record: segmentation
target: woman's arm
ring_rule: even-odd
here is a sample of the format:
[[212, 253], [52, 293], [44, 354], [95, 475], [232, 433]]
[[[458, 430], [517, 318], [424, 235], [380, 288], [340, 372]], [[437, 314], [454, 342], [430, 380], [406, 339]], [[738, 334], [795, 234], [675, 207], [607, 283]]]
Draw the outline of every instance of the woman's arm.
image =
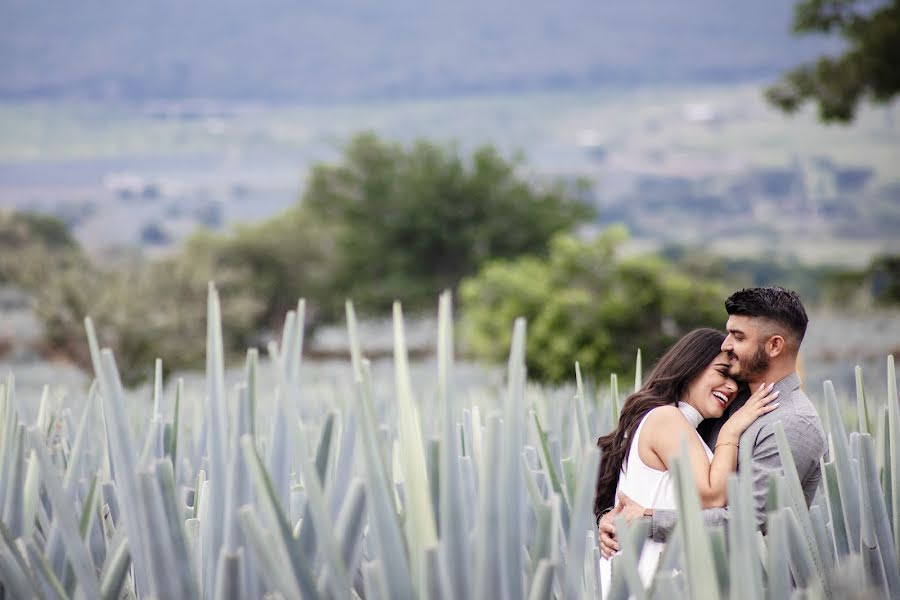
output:
[[686, 439], [690, 466], [699, 494], [702, 508], [721, 507], [727, 505], [727, 477], [736, 468], [738, 451], [737, 443], [739, 435], [727, 432], [724, 425], [719, 435], [720, 445], [715, 450], [712, 462], [708, 460], [705, 449], [694, 428], [675, 405], [656, 408], [646, 419], [639, 444], [639, 452], [644, 446], [667, 470], [671, 469], [672, 459], [680, 455], [682, 439]]
[[686, 437], [691, 470], [697, 487], [702, 508], [715, 508], [727, 506], [727, 478], [736, 469], [740, 436], [756, 418], [777, 408], [778, 404], [769, 404], [779, 395], [768, 387], [761, 386], [740, 409], [735, 412], [722, 427], [719, 433], [711, 463], [707, 458], [704, 446], [693, 427], [675, 406], [660, 407], [649, 415], [643, 429], [639, 446], [648, 449], [664, 465], [666, 470], [670, 469], [672, 458], [681, 454], [681, 440]]

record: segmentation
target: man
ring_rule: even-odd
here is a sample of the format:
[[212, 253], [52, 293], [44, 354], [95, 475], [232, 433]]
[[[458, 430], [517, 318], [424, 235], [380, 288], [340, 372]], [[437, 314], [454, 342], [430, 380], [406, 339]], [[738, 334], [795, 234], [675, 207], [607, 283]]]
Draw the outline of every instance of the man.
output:
[[[725, 303], [729, 317], [726, 326], [727, 335], [721, 350], [729, 354], [730, 375], [753, 390], [766, 382], [775, 382], [774, 390], [779, 391], [780, 408], [758, 418], [742, 435], [739, 444], [752, 446], [753, 489], [757, 526], [765, 533], [765, 512], [769, 474], [783, 472], [774, 432], [774, 423], [781, 420], [795, 462], [807, 504], [811, 503], [821, 479], [820, 462], [827, 449], [825, 434], [816, 411], [801, 388], [796, 366], [799, 348], [806, 330], [808, 318], [797, 293], [778, 287], [744, 289], [731, 295]], [[637, 518], [651, 518], [650, 538], [664, 543], [674, 528], [678, 511], [646, 508], [620, 493], [618, 506], [600, 519], [599, 525], [602, 555], [607, 558], [619, 549], [612, 522], [618, 516], [630, 522]], [[731, 404], [722, 418], [702, 423], [698, 431], [709, 446], [714, 447], [719, 430], [730, 415], [744, 404], [749, 394], [744, 393]], [[703, 510], [706, 525], [722, 525], [727, 523], [728, 511], [728, 507]], [[739, 462], [738, 469], [752, 467]]]

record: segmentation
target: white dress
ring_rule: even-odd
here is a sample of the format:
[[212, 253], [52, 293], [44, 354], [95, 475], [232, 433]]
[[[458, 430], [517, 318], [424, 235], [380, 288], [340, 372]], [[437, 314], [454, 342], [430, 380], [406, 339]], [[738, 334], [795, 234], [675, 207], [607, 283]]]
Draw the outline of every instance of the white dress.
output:
[[[643, 417], [636, 430], [635, 436], [630, 446], [627, 465], [623, 465], [616, 490], [622, 492], [639, 504], [647, 508], [662, 509], [677, 509], [677, 504], [674, 483], [669, 471], [662, 471], [648, 466], [640, 459], [638, 447], [641, 432], [645, 421], [651, 410]], [[655, 573], [659, 558], [665, 544], [648, 539], [643, 547], [638, 567], [639, 573], [645, 588], [649, 585]], [[600, 559], [603, 598], [607, 596], [611, 581], [611, 561], [617, 560], [615, 555], [609, 559]], [[695, 408], [683, 402], [679, 402], [678, 407], [687, 420], [696, 428], [703, 418]], [[713, 453], [697, 433], [706, 452], [708, 459], [712, 460]]]

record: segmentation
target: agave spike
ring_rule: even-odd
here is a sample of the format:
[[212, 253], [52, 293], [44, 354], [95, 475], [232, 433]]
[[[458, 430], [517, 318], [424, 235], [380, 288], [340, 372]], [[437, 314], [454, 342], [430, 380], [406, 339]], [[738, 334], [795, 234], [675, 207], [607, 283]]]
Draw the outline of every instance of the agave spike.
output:
[[25, 430], [25, 425], [20, 423], [16, 428], [14, 438], [13, 451], [11, 455], [11, 472], [9, 476], [10, 485], [6, 495], [2, 516], [2, 521], [6, 524], [14, 538], [23, 536], [26, 526], [24, 522], [25, 510], [25, 502], [21, 492], [24, 487], [26, 477]]
[[[592, 510], [595, 479], [600, 459], [599, 450], [596, 446], [590, 445], [583, 450], [581, 464], [570, 528], [567, 538], [567, 550], [565, 580], [566, 598], [577, 598], [581, 593], [584, 567], [585, 547], [584, 531], [593, 531], [593, 519]], [[645, 530], [642, 538], [646, 538]]]
[[[276, 543], [274, 553], [263, 551], [259, 544], [268, 545], [266, 539], [273, 536], [266, 536], [253, 511], [247, 511], [248, 507], [242, 507], [239, 511], [242, 529], [250, 540], [264, 572], [272, 567], [272, 559], [280, 562], [285, 559], [292, 568], [291, 578], [283, 577], [272, 578], [270, 573], [270, 580], [277, 581], [288, 588], [302, 591], [304, 596], [317, 597], [314, 578], [293, 535], [293, 531], [276, 494], [273, 484], [254, 447], [252, 438], [249, 434], [242, 437], [241, 446], [245, 461], [255, 486], [256, 495], [269, 529], [274, 530]], [[285, 584], [288, 580], [293, 581], [291, 585]]]
[[456, 431], [458, 419], [454, 391], [451, 387], [454, 373], [454, 358], [452, 296], [451, 291], [444, 291], [439, 298], [437, 355], [438, 359], [438, 399], [441, 418], [441, 433], [444, 443], [439, 446], [439, 477], [437, 481], [439, 493], [439, 529], [441, 537], [442, 558], [448, 586], [448, 597], [463, 597], [471, 595], [471, 581], [467, 544], [467, 528], [460, 526], [468, 522], [466, 507], [463, 497], [463, 485], [460, 461], [461, 449]]
[[[475, 529], [476, 541], [475, 554], [475, 597], [482, 600], [493, 599], [502, 597], [501, 581], [495, 575], [501, 572], [498, 530], [500, 519], [499, 493], [494, 485], [483, 485], [479, 491], [479, 501], [478, 520]], [[497, 481], [501, 448], [500, 417], [495, 414], [488, 417], [483, 458], [481, 468], [480, 480], [484, 482]]]
[[365, 488], [363, 481], [358, 478], [354, 478], [350, 485], [345, 503], [342, 507], [335, 524], [336, 536], [339, 541], [341, 550], [341, 557], [349, 572], [355, 572], [361, 558], [363, 532], [365, 524], [366, 503]]
[[861, 366], [857, 365], [854, 370], [855, 375], [857, 406], [858, 428], [859, 433], [869, 433], [871, 430], [871, 424], [865, 391]]
[[715, 575], [713, 558], [708, 536], [705, 533], [697, 491], [690, 469], [686, 440], [682, 440], [682, 448], [681, 455], [673, 460], [670, 469], [673, 476], [680, 515], [677, 526], [681, 533], [686, 555], [686, 569], [690, 591], [693, 596], [707, 598], [714, 600], [720, 598], [720, 591]]
[[54, 521], [61, 526], [62, 538], [81, 590], [89, 597], [99, 597], [100, 591], [91, 557], [83, 543], [74, 516], [71, 511], [69, 503], [65, 497], [61, 483], [44, 445], [43, 433], [34, 426], [27, 431], [32, 451], [32, 457], [39, 462], [45, 490], [54, 510]]
[[551, 600], [552, 596], [552, 587], [554, 576], [554, 565], [548, 559], [543, 559], [538, 562], [528, 598], [528, 600]]
[[[645, 588], [638, 570], [638, 565], [642, 550], [649, 531], [649, 522], [642, 520], [634, 522], [630, 527], [623, 519], [619, 518], [616, 522], [616, 528], [622, 532], [622, 552], [615, 557], [614, 564], [626, 584], [629, 597], [641, 600], [647, 597]], [[621, 589], [621, 586], [614, 585], [610, 587]]]
[[250, 431], [251, 435], [256, 436], [256, 426], [258, 395], [258, 386], [259, 352], [257, 348], [250, 348], [247, 352], [245, 368], [245, 374], [249, 406], [250, 426]]
[[[900, 555], [900, 401], [898, 401], [898, 387], [893, 354], [887, 357], [888, 425], [889, 438], [887, 446], [890, 458], [890, 465], [885, 464], [885, 470], [889, 470], [891, 479], [885, 478], [887, 486], [891, 491], [890, 499], [893, 531], [894, 537], [894, 546]], [[900, 563], [896, 566], [900, 570]]]
[[153, 395], [152, 399], [153, 403], [152, 417], [155, 418], [162, 419], [163, 413], [162, 414], [163, 390], [163, 367], [161, 358], [156, 358], [154, 365], [154, 374]]
[[[327, 580], [334, 596], [339, 597], [347, 590], [352, 589], [352, 583], [340, 551], [340, 546], [335, 536], [334, 526], [329, 514], [324, 494], [316, 472], [315, 461], [308, 460], [301, 463], [304, 487], [307, 493], [307, 505], [310, 517], [314, 522], [318, 542], [323, 548], [328, 570]], [[321, 580], [318, 588], [320, 595], [324, 595], [324, 586]]]
[[215, 600], [240, 600], [247, 597], [246, 584], [244, 577], [244, 559], [241, 548], [234, 552], [228, 552], [223, 548], [217, 569], [217, 578], [214, 596]]
[[183, 378], [178, 378], [176, 382], [176, 388], [174, 406], [171, 441], [167, 449], [167, 453], [172, 463], [175, 480], [178, 481], [178, 442], [180, 433], [181, 405], [184, 394], [184, 382]]
[[[776, 421], [774, 425], [775, 437], [785, 476], [785, 483], [784, 490], [787, 496], [787, 505], [793, 509], [793, 517], [798, 521], [798, 532], [801, 536], [800, 542], [805, 543], [818, 579], [827, 585], [827, 573], [813, 529], [803, 491], [800, 483], [792, 453], [788, 444], [783, 425], [781, 421]], [[830, 590], [826, 588], [826, 592], [830, 597]]]
[[591, 437], [589, 430], [585, 407], [584, 392], [580, 366], [576, 360], [575, 366], [576, 378], [575, 412], [579, 435], [580, 439], [579, 444], [582, 446], [593, 443]]
[[767, 596], [767, 600], [778, 600], [790, 597], [792, 586], [789, 557], [789, 540], [785, 512], [778, 511], [770, 514], [768, 532]]
[[518, 317], [514, 324], [511, 348], [508, 363], [507, 387], [503, 415], [503, 440], [501, 450], [502, 469], [500, 499], [503, 509], [500, 527], [501, 541], [501, 565], [503, 569], [504, 592], [508, 598], [522, 598], [525, 594], [522, 578], [522, 531], [524, 514], [522, 500], [523, 483], [521, 469], [519, 465], [521, 449], [524, 443], [525, 429], [525, 346], [526, 324], [524, 319]]
[[419, 580], [421, 569], [420, 563], [425, 549], [435, 545], [437, 541], [434, 517], [425, 461], [425, 453], [421, 425], [418, 417], [410, 380], [402, 311], [399, 303], [395, 302], [393, 307], [394, 325], [394, 351], [395, 379], [399, 425], [399, 442], [401, 450], [401, 462], [408, 501], [407, 507], [406, 532], [411, 558], [412, 572], [414, 580]]
[[4, 584], [8, 586], [14, 598], [27, 598], [39, 596], [38, 585], [34, 578], [11, 533], [6, 527], [1, 519], [0, 522], [0, 559], [0, 575]]
[[618, 422], [620, 410], [619, 399], [618, 379], [616, 374], [614, 373], [610, 375], [610, 414], [612, 427], [615, 427]]
[[860, 502], [858, 488], [856, 484], [857, 478], [850, 456], [850, 448], [845, 429], [841, 420], [835, 392], [831, 381], [826, 381], [824, 385], [827, 410], [827, 416], [831, 431], [830, 439], [834, 450], [832, 454], [836, 467], [838, 488], [844, 511], [844, 520], [847, 530], [849, 547], [851, 552], [859, 552], [860, 510]]
[[319, 598], [318, 593], [312, 583], [310, 574], [308, 580], [304, 575], [304, 593], [301, 594], [300, 582], [295, 578], [297, 571], [285, 569], [281, 566], [286, 563], [290, 563], [289, 552], [283, 543], [273, 542], [270, 535], [263, 526], [252, 506], [243, 506], [239, 511], [239, 519], [249, 545], [256, 557], [262, 575], [271, 590], [280, 592], [285, 598]]
[[128, 571], [131, 564], [131, 560], [126, 539], [123, 537], [108, 559], [101, 576], [101, 600], [134, 600], [131, 590], [125, 591]]
[[742, 477], [733, 473], [728, 482], [729, 516], [730, 523], [728, 540], [729, 544], [730, 573], [733, 580], [730, 587], [732, 600], [761, 600], [762, 579], [756, 554], [754, 550], [755, 516], [751, 494], [744, 495], [749, 485], [749, 476]]
[[864, 560], [868, 558], [873, 547], [877, 548], [879, 553], [887, 591], [889, 597], [900, 597], [900, 570], [892, 568], [897, 564], [897, 553], [891, 531], [883, 496], [879, 488], [875, 460], [874, 444], [869, 434], [862, 434], [860, 438], [861, 449], [860, 454], [860, 476], [859, 483], [862, 502], [862, 538], [869, 541], [863, 551]]
[[422, 579], [419, 587], [422, 597], [438, 600], [448, 600], [452, 598], [448, 576], [443, 567], [443, 564], [440, 558], [442, 545], [439, 543], [437, 546], [426, 549], [422, 562], [423, 566]]
[[43, 593], [39, 595], [50, 600], [68, 600], [69, 597], [58, 579], [53, 572], [47, 560], [37, 547], [34, 541], [30, 539], [26, 543], [26, 550], [30, 563], [36, 567], [33, 571]]
[[[553, 491], [559, 494], [565, 499], [566, 495], [563, 489], [562, 482], [555, 463], [550, 452], [547, 436], [536, 413], [532, 410], [530, 412], [539, 444], [538, 448], [540, 452], [543, 467], [551, 484]], [[562, 521], [564, 530], [568, 530], [569, 524], [568, 508], [567, 504], [563, 506]]]
[[[371, 502], [371, 524], [375, 540], [379, 547], [381, 556], [394, 557], [405, 557], [406, 553], [404, 548], [401, 530], [394, 507], [393, 494], [383, 453], [380, 446], [376, 422], [374, 417], [371, 399], [372, 385], [365, 362], [361, 362], [361, 375], [363, 379], [357, 382], [357, 403], [361, 409], [364, 452], [367, 497]], [[406, 560], [378, 561], [379, 573], [378, 578], [389, 598], [409, 599], [413, 597], [412, 579]]]

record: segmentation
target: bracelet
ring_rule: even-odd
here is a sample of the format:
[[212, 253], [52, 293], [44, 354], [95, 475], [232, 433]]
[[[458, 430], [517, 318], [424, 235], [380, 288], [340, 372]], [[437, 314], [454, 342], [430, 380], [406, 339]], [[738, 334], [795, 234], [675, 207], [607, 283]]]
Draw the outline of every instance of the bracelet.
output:
[[734, 442], [727, 441], [727, 442], [716, 443], [714, 450], [721, 446], [723, 446], [730, 445], [735, 446], [736, 449], [739, 449], [739, 444]]
[[603, 516], [607, 514], [609, 512], [613, 510], [613, 507], [609, 507], [605, 509], [604, 509], [596, 519], [596, 523], [599, 527], [599, 523]]

